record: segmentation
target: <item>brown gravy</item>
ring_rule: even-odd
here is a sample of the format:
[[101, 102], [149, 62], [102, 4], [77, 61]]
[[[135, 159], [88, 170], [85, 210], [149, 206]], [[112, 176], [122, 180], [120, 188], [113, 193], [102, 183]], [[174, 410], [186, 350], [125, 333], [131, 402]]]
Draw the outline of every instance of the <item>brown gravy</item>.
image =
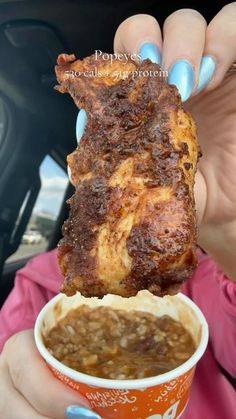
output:
[[195, 344], [189, 332], [177, 321], [168, 316], [157, 317], [149, 313], [138, 311], [125, 311], [102, 306], [94, 308], [83, 305], [78, 308], [70, 311], [49, 333], [44, 339], [45, 345], [53, 356], [66, 365], [75, 370], [94, 376], [110, 379], [135, 379], [158, 375], [174, 369], [191, 357], [195, 350]]

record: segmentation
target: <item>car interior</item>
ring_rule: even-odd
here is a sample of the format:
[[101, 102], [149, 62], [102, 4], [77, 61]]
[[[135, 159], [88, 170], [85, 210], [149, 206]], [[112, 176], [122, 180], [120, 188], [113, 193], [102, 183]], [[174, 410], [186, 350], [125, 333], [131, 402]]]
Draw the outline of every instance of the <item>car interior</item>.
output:
[[[138, 13], [149, 13], [156, 17], [162, 25], [167, 16], [176, 9], [175, 3], [170, 1], [158, 4], [157, 0], [121, 0], [117, 3], [106, 0], [91, 1], [81, 0], [61, 0], [55, 1], [33, 0], [0, 0], [0, 44], [1, 54], [0, 77], [0, 171], [1, 175], [0, 190], [0, 307], [13, 287], [16, 270], [24, 266], [30, 255], [9, 261], [6, 260], [16, 252], [22, 242], [22, 238], [32, 214], [41, 186], [39, 171], [42, 162], [47, 154], [59, 165], [66, 175], [66, 156], [76, 147], [75, 126], [77, 110], [69, 96], [60, 94], [53, 89], [56, 83], [54, 68], [57, 56], [60, 52], [74, 53], [81, 58], [93, 53], [95, 49], [112, 52], [114, 35], [117, 27], [125, 18]], [[59, 212], [47, 241], [46, 251], [55, 248], [61, 235], [61, 227], [67, 215], [68, 207], [66, 200], [73, 192], [73, 187], [68, 182]], [[220, 1], [210, 5], [193, 2], [179, 2], [178, 7], [192, 7], [200, 11], [209, 21], [225, 3]]]
[[[56, 85], [54, 68], [58, 54], [63, 52], [73, 53], [80, 58], [90, 55], [97, 49], [112, 53], [114, 33], [122, 21], [133, 14], [146, 13], [154, 15], [162, 26], [166, 17], [176, 9], [176, 3], [168, 0], [163, 3], [152, 0], [120, 0], [119, 3], [107, 0], [0, 0], [0, 47], [1, 53], [0, 76], [0, 171], [1, 175], [0, 190], [0, 308], [14, 285], [15, 272], [24, 266], [32, 256], [30, 252], [18, 257], [17, 252], [22, 244], [22, 239], [34, 210], [35, 204], [41, 188], [40, 166], [47, 155], [67, 174], [66, 156], [76, 147], [75, 128], [77, 110], [69, 96], [60, 94], [52, 88]], [[61, 227], [68, 214], [68, 206], [65, 201], [73, 194], [73, 186], [67, 181], [60, 206], [43, 251], [55, 248], [61, 236]], [[195, 1], [178, 2], [178, 8], [196, 8], [208, 21], [228, 2], [202, 3]], [[227, 372], [221, 369], [226, 378], [235, 386], [235, 381]], [[39, 249], [35, 248], [33, 254], [38, 254]], [[15, 254], [15, 259], [10, 258]]]

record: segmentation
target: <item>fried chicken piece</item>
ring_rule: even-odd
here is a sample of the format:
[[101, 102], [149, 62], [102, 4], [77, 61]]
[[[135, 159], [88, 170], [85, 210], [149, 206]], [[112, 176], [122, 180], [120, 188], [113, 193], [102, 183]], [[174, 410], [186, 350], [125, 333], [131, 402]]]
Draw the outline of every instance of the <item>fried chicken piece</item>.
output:
[[58, 257], [61, 270], [65, 278], [61, 291], [71, 296], [78, 290], [85, 296], [101, 296], [111, 293], [127, 297], [136, 295], [140, 289], [147, 289], [154, 294], [161, 296], [178, 292], [181, 283], [191, 275], [196, 265], [196, 218], [193, 193], [194, 179], [199, 152], [196, 134], [196, 126], [190, 114], [184, 111], [176, 86], [168, 85], [158, 65], [146, 60], [142, 63], [120, 61], [108, 62], [99, 57], [92, 56], [82, 60], [76, 60], [74, 55], [61, 54], [57, 60], [56, 73], [59, 84], [56, 89], [63, 93], [69, 92], [78, 107], [86, 110], [88, 117], [87, 127], [79, 145], [75, 151], [68, 156], [68, 163], [71, 170], [75, 193], [70, 200], [70, 215], [63, 227], [63, 237], [59, 245]]

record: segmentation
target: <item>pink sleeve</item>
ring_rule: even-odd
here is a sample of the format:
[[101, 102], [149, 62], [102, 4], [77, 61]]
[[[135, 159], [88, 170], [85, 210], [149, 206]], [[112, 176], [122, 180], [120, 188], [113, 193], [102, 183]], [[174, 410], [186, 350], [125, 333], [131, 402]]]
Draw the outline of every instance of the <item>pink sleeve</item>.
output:
[[32, 259], [24, 268], [17, 272], [14, 287], [4, 304], [0, 312], [0, 353], [4, 345], [4, 344], [9, 337], [18, 332], [29, 328], [33, 328], [37, 315], [46, 302], [50, 300], [59, 290], [62, 277], [57, 266], [56, 253], [57, 252], [53, 251], [38, 256]]
[[236, 377], [236, 289], [236, 283], [226, 277], [222, 271], [210, 257], [201, 255], [198, 268], [191, 279], [184, 285], [183, 291], [191, 297], [202, 310], [208, 322], [209, 327], [210, 341], [211, 348], [217, 361], [231, 376]]
[[216, 359], [223, 368], [230, 373], [232, 377], [236, 377], [236, 283], [227, 278], [219, 269], [216, 269], [217, 280], [219, 288], [219, 302], [220, 310], [214, 323], [214, 327], [212, 331], [212, 337], [213, 349]]

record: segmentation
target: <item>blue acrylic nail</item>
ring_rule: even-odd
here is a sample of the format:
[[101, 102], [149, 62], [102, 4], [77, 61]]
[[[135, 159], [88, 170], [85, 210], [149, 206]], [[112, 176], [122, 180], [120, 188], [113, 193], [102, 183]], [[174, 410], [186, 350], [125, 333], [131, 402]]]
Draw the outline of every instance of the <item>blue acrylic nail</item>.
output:
[[83, 406], [76, 405], [72, 405], [68, 407], [66, 412], [67, 418], [68, 419], [102, 419], [101, 416], [89, 409]]
[[194, 68], [192, 64], [188, 61], [186, 60], [177, 60], [173, 65], [169, 73], [168, 82], [170, 84], [174, 84], [178, 89], [182, 99], [182, 101], [186, 101], [191, 95], [194, 87], [195, 76], [194, 75]]
[[215, 72], [216, 66], [216, 62], [215, 58], [209, 55], [202, 57], [199, 74], [198, 88], [197, 91], [199, 92], [203, 90], [211, 80]]
[[76, 133], [77, 143], [79, 144], [81, 138], [82, 138], [87, 122], [87, 115], [85, 110], [83, 109], [81, 109], [78, 114], [76, 122]]
[[142, 61], [146, 59], [150, 59], [152, 62], [160, 65], [161, 63], [161, 55], [160, 51], [157, 46], [153, 43], [144, 43], [141, 47], [139, 53], [140, 56]]

